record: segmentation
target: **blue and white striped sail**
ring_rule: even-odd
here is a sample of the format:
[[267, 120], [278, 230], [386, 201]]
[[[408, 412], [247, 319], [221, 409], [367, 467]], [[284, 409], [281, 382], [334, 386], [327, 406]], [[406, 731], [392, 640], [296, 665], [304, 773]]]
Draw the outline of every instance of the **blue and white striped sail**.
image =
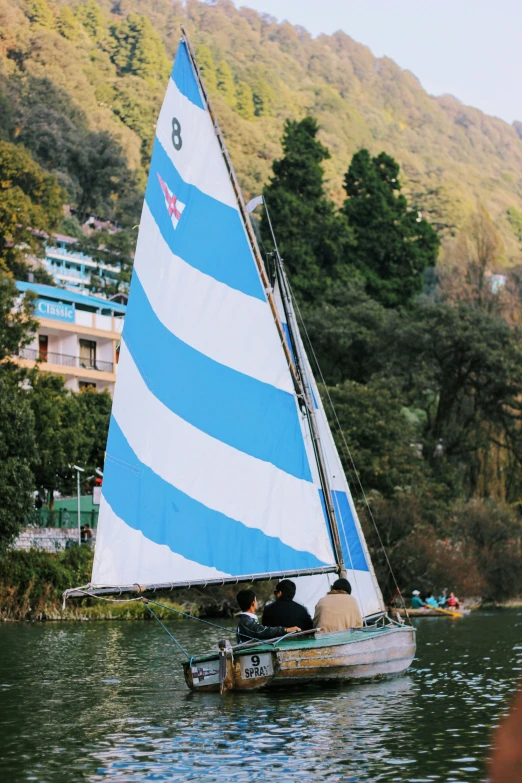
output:
[[334, 568], [335, 560], [304, 440], [293, 384], [279, 335], [243, 224], [233, 188], [208, 109], [199, 87], [185, 44], [180, 44], [158, 124], [140, 228], [122, 344], [106, 455], [103, 488], [92, 581], [92, 586], [197, 582], [222, 578]]
[[[315, 409], [315, 416], [337, 522], [347, 576], [352, 586], [352, 594], [357, 598], [364, 617], [384, 610], [385, 607], [350, 490], [317, 386], [300, 334], [296, 332], [297, 346], [306, 375]], [[329, 589], [329, 585], [337, 578], [336, 574], [325, 574], [311, 577], [305, 576], [296, 579], [297, 590], [296, 599], [309, 607], [314, 607], [317, 602]], [[305, 417], [302, 417], [303, 434], [312, 470], [314, 484], [322, 502], [324, 502], [320, 478], [313, 455], [313, 449], [308, 422]], [[279, 289], [277, 284], [274, 291], [275, 304], [289, 343], [289, 331]], [[292, 303], [288, 302], [287, 306], [291, 309], [293, 319], [295, 324], [295, 314]]]

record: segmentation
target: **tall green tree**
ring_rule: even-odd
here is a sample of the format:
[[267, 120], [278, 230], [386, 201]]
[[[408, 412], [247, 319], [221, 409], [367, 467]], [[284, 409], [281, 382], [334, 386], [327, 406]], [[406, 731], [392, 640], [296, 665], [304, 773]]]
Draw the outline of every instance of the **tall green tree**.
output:
[[[60, 188], [55, 177], [44, 172], [23, 147], [4, 141], [0, 141], [0, 263], [18, 279], [25, 279], [28, 267], [25, 258], [28, 252], [36, 256], [43, 256], [44, 233], [49, 233], [58, 225], [63, 213], [63, 192]], [[48, 282], [45, 273], [41, 282]], [[34, 273], [38, 277], [39, 269]]]
[[97, 467], [103, 469], [107, 437], [112, 406], [112, 399], [107, 391], [99, 392], [89, 387], [82, 390], [75, 398], [80, 424], [77, 443], [77, 459], [80, 465], [85, 467], [88, 472], [94, 472]]
[[50, 508], [54, 506], [54, 491], [71, 490], [74, 485], [72, 465], [77, 457], [78, 432], [81, 425], [78, 406], [74, 394], [66, 388], [64, 378], [56, 375], [36, 371], [32, 376], [29, 398], [34, 417], [34, 429], [37, 447], [32, 455], [32, 468], [36, 488], [47, 491]]
[[32, 311], [31, 298], [26, 296], [20, 301], [17, 289], [11, 277], [0, 267], [0, 546], [0, 553], [12, 541], [26, 521], [33, 505], [32, 493], [34, 486], [30, 460], [35, 451], [34, 420], [24, 383], [24, 373], [12, 363], [6, 360], [32, 339], [37, 323], [31, 316]]
[[233, 73], [229, 65], [226, 61], [222, 60], [218, 65], [216, 75], [216, 87], [219, 93], [221, 93], [227, 103], [232, 106], [235, 106], [236, 98], [236, 93]]
[[214, 92], [217, 86], [216, 67], [212, 54], [208, 46], [204, 45], [199, 45], [197, 48], [197, 56], [198, 66], [201, 72], [205, 86], [210, 92]]
[[86, 0], [86, 2], [79, 2], [76, 6], [74, 10], [77, 19], [83, 26], [89, 35], [97, 42], [101, 40], [105, 32], [105, 23], [102, 9], [95, 0]]
[[111, 58], [121, 74], [130, 74], [147, 79], [164, 78], [168, 75], [170, 66], [162, 40], [146, 16], [130, 13], [124, 21], [111, 27]]
[[254, 119], [254, 107], [252, 90], [246, 82], [240, 81], [237, 86], [236, 93], [236, 105], [238, 113], [245, 119], [250, 120]]
[[423, 455], [435, 475], [452, 486], [455, 492], [471, 496], [478, 490], [481, 470], [480, 453], [498, 447], [515, 458], [520, 472], [522, 465], [522, 357], [520, 330], [507, 324], [503, 319], [469, 304], [453, 305], [417, 303], [409, 312], [393, 312], [380, 336], [378, 372], [386, 377], [393, 377], [402, 388], [405, 404], [424, 410], [425, 416], [422, 434]]
[[[273, 176], [270, 182], [263, 190], [280, 251], [295, 290], [301, 298], [311, 300], [321, 295], [329, 280], [343, 277], [347, 269], [345, 261], [351, 245], [351, 232], [343, 215], [338, 214], [333, 203], [325, 194], [323, 161], [330, 157], [329, 151], [317, 138], [319, 127], [314, 117], [307, 117], [300, 121], [287, 121], [282, 141], [283, 157], [273, 163]], [[272, 240], [266, 214], [262, 215], [261, 231], [265, 245], [272, 246]]]
[[28, 10], [28, 16], [31, 22], [36, 26], [46, 29], [53, 29], [55, 24], [54, 16], [50, 7], [46, 0], [35, 0], [30, 6]]
[[393, 307], [407, 303], [422, 291], [425, 268], [435, 265], [440, 244], [437, 234], [428, 222], [416, 211], [409, 209], [407, 199], [400, 193], [399, 166], [393, 158], [384, 152], [373, 158], [366, 149], [361, 149], [353, 157], [345, 179], [345, 188], [347, 195], [343, 210], [354, 233], [355, 247], [351, 254], [351, 261], [364, 278], [368, 293], [387, 307]]

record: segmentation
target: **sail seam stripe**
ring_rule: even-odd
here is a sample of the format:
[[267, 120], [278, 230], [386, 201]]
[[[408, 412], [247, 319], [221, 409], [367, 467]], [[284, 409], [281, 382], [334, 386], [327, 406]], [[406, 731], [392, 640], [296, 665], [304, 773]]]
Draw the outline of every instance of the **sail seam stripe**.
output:
[[[298, 550], [256, 528], [251, 528], [203, 505], [161, 478], [139, 460], [130, 447], [116, 420], [112, 419], [107, 452], [112, 459], [107, 461], [104, 480], [104, 497], [115, 513], [123, 522], [157, 544], [164, 544], [187, 559], [230, 573], [255, 573], [262, 562], [267, 564], [263, 571], [321, 567], [327, 565], [311, 553]], [[136, 474], [137, 466], [142, 471], [139, 479]], [[126, 465], [134, 466], [134, 470], [129, 471]]]
[[163, 325], [150, 305], [136, 271], [134, 271], [131, 287], [132, 304], [126, 316], [123, 337], [137, 367], [151, 392], [169, 409], [199, 429], [243, 452], [268, 462], [298, 478], [312, 482], [310, 469], [302, 438], [295, 399], [293, 395], [221, 364], [189, 346], [174, 335]]
[[[170, 410], [152, 394], [143, 380], [123, 339], [120, 353], [119, 380], [127, 391], [124, 398], [117, 397], [113, 415], [137, 458], [169, 483], [211, 508], [241, 521], [249, 527], [256, 527], [279, 538], [288, 545], [315, 552], [322, 561], [333, 562], [326, 530], [319, 535], [316, 524], [322, 519], [319, 497], [313, 483], [297, 478], [267, 462], [260, 460], [214, 438], [198, 429]], [[183, 444], [183, 449], [172, 448], [172, 444]], [[293, 521], [299, 520], [298, 527]]]
[[[154, 143], [149, 179], [144, 197], [164, 238], [173, 253], [179, 256], [187, 263], [227, 285], [255, 298], [266, 301], [266, 297], [239, 213], [236, 209], [200, 191], [196, 186], [185, 182], [157, 136]], [[180, 219], [174, 224], [166, 203], [164, 191], [158, 178], [159, 173], [165, 186], [185, 205]]]
[[[166, 328], [180, 339], [210, 358], [239, 372], [293, 394], [293, 386], [288, 367], [267, 302], [248, 296], [195, 268], [173, 253], [165, 241], [148, 206], [145, 202], [141, 224], [142, 228], [138, 242], [134, 267], [153, 310]], [[183, 291], [183, 296], [174, 308], [169, 293], [173, 290]], [[150, 247], [154, 247], [155, 265], [150, 264]]]

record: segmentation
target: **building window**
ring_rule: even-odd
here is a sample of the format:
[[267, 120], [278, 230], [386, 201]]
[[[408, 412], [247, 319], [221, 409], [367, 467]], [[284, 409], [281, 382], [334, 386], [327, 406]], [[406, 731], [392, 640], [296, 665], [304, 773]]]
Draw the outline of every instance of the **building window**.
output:
[[80, 366], [85, 368], [96, 369], [96, 342], [90, 340], [80, 339]]
[[96, 389], [96, 383], [92, 382], [83, 381], [79, 381], [79, 388], [80, 390], [88, 388]]
[[38, 340], [39, 338], [39, 359], [44, 362], [47, 362], [48, 356], [48, 336], [46, 335], [40, 334]]

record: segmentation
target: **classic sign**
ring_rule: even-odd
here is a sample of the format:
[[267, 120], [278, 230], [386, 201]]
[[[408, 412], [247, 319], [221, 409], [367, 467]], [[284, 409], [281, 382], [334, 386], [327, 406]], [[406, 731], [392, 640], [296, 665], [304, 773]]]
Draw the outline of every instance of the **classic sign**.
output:
[[241, 656], [240, 660], [241, 672], [242, 679], [253, 679], [273, 675], [272, 656], [269, 652], [263, 654], [255, 654], [248, 656]]

